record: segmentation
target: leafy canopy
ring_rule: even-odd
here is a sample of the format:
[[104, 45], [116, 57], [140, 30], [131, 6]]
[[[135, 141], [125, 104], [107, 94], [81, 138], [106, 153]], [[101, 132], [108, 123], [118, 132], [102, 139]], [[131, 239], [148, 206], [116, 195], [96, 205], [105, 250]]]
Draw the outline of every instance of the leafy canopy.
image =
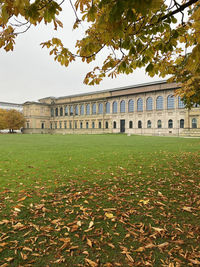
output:
[[9, 110], [0, 109], [0, 130], [5, 129], [9, 129], [11, 133], [13, 130], [17, 130], [23, 127], [25, 122], [25, 121], [24, 117], [22, 113], [18, 111], [13, 109]]
[[[179, 83], [183, 86], [178, 90], [178, 94], [182, 97], [187, 106], [190, 107], [195, 103], [200, 103], [200, 0], [79, 0], [73, 1], [69, 0], [72, 6], [76, 16], [76, 20], [74, 24], [74, 29], [80, 26], [81, 23], [87, 22], [87, 28], [83, 39], [77, 40], [75, 52], [71, 51], [65, 47], [61, 40], [55, 37], [48, 41], [42, 43], [42, 47], [50, 48], [50, 53], [61, 65], [68, 66], [70, 62], [75, 61], [77, 57], [81, 57], [83, 61], [89, 63], [95, 60], [98, 53], [103, 50], [111, 52], [102, 54], [104, 58], [103, 66], [97, 66], [85, 76], [84, 83], [91, 85], [99, 84], [105, 76], [114, 77], [121, 73], [130, 74], [137, 68], [145, 67], [146, 72], [152, 77], [156, 75], [163, 77], [167, 75], [171, 75], [170, 81], [174, 81]], [[58, 18], [59, 12], [64, 12], [61, 7], [63, 2], [48, 0], [0, 0], [1, 13], [0, 14], [0, 24], [1, 28], [0, 37], [0, 46], [7, 51], [13, 50], [16, 37], [19, 33], [19, 26], [26, 28], [20, 32], [22, 33], [28, 30], [31, 25], [37, 25], [43, 21], [46, 24], [53, 23], [55, 28], [62, 27], [62, 23]], [[21, 18], [25, 19], [25, 23], [20, 21]], [[15, 18], [15, 25], [11, 22]]]

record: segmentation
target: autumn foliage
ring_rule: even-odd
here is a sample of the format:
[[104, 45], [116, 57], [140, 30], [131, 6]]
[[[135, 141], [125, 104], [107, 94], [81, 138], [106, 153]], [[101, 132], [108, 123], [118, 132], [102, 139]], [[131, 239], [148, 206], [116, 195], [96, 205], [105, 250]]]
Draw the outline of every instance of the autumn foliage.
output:
[[6, 110], [0, 109], [0, 130], [7, 129], [9, 129], [10, 132], [13, 132], [14, 130], [18, 130], [24, 126], [25, 119], [22, 113], [18, 111], [13, 109], [9, 110]]

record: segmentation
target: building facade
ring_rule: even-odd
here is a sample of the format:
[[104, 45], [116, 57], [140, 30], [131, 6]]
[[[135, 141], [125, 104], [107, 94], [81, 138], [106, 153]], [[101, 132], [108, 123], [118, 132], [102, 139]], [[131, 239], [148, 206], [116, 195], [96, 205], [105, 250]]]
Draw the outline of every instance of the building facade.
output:
[[53, 97], [49, 97], [41, 99], [37, 102], [26, 102], [23, 106], [23, 112], [26, 120], [24, 133], [43, 133], [80, 134], [124, 133], [130, 134], [151, 135], [173, 135], [200, 136], [200, 107], [198, 106], [190, 110], [186, 109], [180, 97], [174, 95], [176, 89], [180, 87], [177, 83], [158, 82], [138, 85], [90, 93], [81, 94], [57, 98]]

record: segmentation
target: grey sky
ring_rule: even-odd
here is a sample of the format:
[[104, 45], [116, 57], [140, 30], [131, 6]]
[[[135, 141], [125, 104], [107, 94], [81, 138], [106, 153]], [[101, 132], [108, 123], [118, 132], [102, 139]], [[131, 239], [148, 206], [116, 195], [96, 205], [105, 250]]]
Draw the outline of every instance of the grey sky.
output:
[[0, 49], [0, 101], [18, 103], [22, 103], [26, 101], [35, 101], [41, 98], [49, 96], [54, 96], [56, 97], [79, 93], [90, 92], [99, 90], [119, 87], [124, 86], [132, 85], [160, 80], [158, 77], [151, 78], [146, 75], [144, 70], [136, 70], [132, 75], [121, 75], [114, 79], [106, 79], [98, 86], [87, 86], [83, 84], [83, 81], [85, 74], [100, 62], [102, 56], [99, 55], [96, 63], [87, 65], [88, 64], [76, 61], [67, 68], [61, 66], [53, 60], [53, 57], [48, 55], [49, 51], [41, 48], [40, 43], [47, 40], [51, 39], [53, 36], [61, 38], [66, 46], [72, 49], [76, 39], [82, 37], [84, 30], [84, 26], [81, 26], [81, 30], [72, 31], [72, 28], [74, 20], [74, 15], [68, 1], [63, 6], [63, 14], [61, 19], [64, 24], [64, 28], [56, 32], [53, 30], [53, 26], [47, 25], [49, 26], [42, 25], [36, 28], [32, 27], [27, 33], [19, 35], [16, 40], [16, 45], [13, 52], [6, 53], [4, 50]]

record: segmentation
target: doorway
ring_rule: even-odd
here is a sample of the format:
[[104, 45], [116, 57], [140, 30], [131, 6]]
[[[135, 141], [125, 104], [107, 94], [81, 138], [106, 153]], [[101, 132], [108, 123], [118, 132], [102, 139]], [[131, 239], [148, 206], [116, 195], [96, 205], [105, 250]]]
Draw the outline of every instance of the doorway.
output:
[[120, 133], [124, 133], [125, 131], [125, 120], [120, 120]]

